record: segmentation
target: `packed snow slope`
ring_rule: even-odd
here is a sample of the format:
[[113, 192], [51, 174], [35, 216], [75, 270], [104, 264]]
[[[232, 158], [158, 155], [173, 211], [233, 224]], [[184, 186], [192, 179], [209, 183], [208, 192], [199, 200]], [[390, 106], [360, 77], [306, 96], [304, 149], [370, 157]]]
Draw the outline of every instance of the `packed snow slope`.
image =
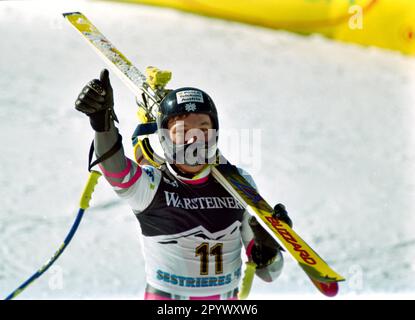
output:
[[[93, 134], [87, 118], [74, 110], [74, 102], [80, 89], [105, 66], [100, 59], [60, 15], [66, 11], [82, 11], [140, 69], [153, 65], [174, 71], [170, 87], [195, 86], [204, 89], [212, 96], [219, 110], [222, 131], [220, 139], [223, 153], [251, 173], [264, 197], [272, 204], [281, 202], [286, 205], [298, 232], [333, 268], [348, 279], [341, 287], [340, 298], [395, 297], [415, 294], [415, 157], [414, 100], [415, 59], [394, 52], [337, 43], [317, 36], [307, 37], [182, 13], [171, 10], [133, 5], [92, 2], [2, 2], [0, 8], [1, 59], [0, 64], [1, 200], [0, 223], [0, 293], [4, 297], [49, 259], [61, 243], [75, 218], [79, 196], [87, 176], [87, 155]], [[92, 208], [88, 211], [71, 245], [52, 269], [23, 293], [21, 299], [142, 298], [145, 284], [138, 223], [127, 205], [121, 202], [102, 178], [93, 197]], [[321, 298], [298, 266], [286, 255], [285, 269], [281, 277], [271, 285], [255, 279], [250, 299]], [[116, 109], [127, 155], [132, 156], [129, 138], [137, 123], [134, 97], [112, 73]]]

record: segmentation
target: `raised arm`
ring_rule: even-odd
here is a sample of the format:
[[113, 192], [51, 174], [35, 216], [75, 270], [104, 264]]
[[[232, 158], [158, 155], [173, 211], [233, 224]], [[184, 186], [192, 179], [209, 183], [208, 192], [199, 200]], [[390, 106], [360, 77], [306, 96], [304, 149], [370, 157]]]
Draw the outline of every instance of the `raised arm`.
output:
[[[100, 75], [100, 79], [94, 79], [84, 86], [75, 103], [75, 108], [89, 117], [91, 126], [95, 131], [94, 145], [95, 149], [96, 157], [99, 158], [115, 147], [119, 138], [118, 129], [114, 126], [114, 121], [118, 121], [114, 111], [113, 91], [110, 83], [108, 70], [104, 69]], [[100, 163], [101, 168], [108, 181], [112, 184], [112, 182], [121, 183], [124, 177], [115, 174], [124, 171], [128, 166], [128, 160], [125, 156], [122, 144], [117, 149], [117, 151], [107, 159]]]
[[155, 168], [142, 168], [133, 161], [129, 159], [125, 156], [120, 136], [118, 130], [115, 126], [114, 121], [118, 122], [114, 109], [113, 91], [110, 83], [108, 70], [104, 69], [100, 75], [100, 79], [94, 79], [84, 86], [75, 103], [75, 108], [89, 117], [91, 126], [95, 131], [94, 147], [97, 159], [105, 155], [110, 155], [103, 161], [98, 164], [106, 179], [112, 186], [116, 193], [121, 197], [127, 200], [134, 211], [138, 212], [144, 209], [151, 201], [155, 193], [154, 185], [158, 185], [160, 175]]

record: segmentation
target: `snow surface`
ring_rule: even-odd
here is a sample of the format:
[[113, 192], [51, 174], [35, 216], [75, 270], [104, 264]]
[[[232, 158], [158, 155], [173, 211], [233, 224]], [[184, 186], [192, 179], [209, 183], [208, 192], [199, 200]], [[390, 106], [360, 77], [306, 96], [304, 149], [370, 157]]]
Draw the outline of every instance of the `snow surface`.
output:
[[[289, 33], [196, 16], [167, 9], [134, 5], [94, 2], [2, 2], [0, 6], [1, 59], [0, 64], [1, 201], [0, 224], [0, 293], [5, 297], [52, 256], [66, 235], [75, 217], [79, 196], [87, 176], [87, 154], [93, 134], [86, 117], [75, 111], [73, 105], [79, 90], [105, 66], [101, 60], [59, 14], [69, 11], [83, 11], [113, 43], [142, 70], [150, 64], [175, 72], [170, 87], [197, 86], [209, 92], [219, 108], [221, 128], [226, 128], [221, 139], [223, 153], [252, 173], [262, 193], [273, 204], [281, 201], [286, 205], [298, 232], [337, 271], [348, 279], [341, 287], [340, 299], [415, 297], [415, 220], [414, 216], [415, 182], [415, 132], [414, 125], [415, 59], [393, 52], [333, 42], [319, 36], [305, 37]], [[145, 284], [138, 223], [126, 204], [122, 203], [102, 179], [93, 197], [93, 207], [87, 212], [73, 241], [54, 267], [21, 295], [20, 299], [102, 299], [142, 299]], [[285, 269], [281, 277], [270, 285], [256, 278], [250, 299], [325, 299], [312, 286], [300, 268], [286, 255]], [[126, 151], [131, 156], [129, 138], [137, 122], [133, 94], [112, 74], [117, 113]], [[258, 161], [239, 161], [241, 153], [236, 147], [249, 141], [246, 137], [226, 142], [229, 128], [259, 130]]]

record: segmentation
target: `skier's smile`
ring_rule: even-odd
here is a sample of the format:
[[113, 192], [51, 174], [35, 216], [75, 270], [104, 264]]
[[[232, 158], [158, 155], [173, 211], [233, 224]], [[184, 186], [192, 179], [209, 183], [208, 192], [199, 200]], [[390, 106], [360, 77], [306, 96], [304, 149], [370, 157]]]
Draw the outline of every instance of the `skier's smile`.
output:
[[[206, 114], [192, 113], [187, 115], [177, 116], [169, 119], [167, 127], [169, 131], [169, 137], [174, 144], [179, 145], [191, 144], [197, 142], [203, 144], [207, 144], [215, 135], [211, 118]], [[183, 172], [194, 174], [205, 168], [206, 164], [202, 164], [193, 166], [176, 163], [176, 167]]]
[[213, 129], [211, 120], [209, 115], [205, 114], [192, 113], [187, 115], [175, 117], [171, 118], [168, 123], [168, 127], [170, 138], [175, 144], [186, 144], [201, 140], [207, 142], [211, 138], [213, 131], [208, 129]]

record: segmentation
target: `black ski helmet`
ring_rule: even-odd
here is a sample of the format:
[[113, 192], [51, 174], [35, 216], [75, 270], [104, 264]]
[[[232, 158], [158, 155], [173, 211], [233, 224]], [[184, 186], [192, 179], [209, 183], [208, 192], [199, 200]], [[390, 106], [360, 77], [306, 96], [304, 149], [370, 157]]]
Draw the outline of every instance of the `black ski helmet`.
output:
[[[184, 87], [172, 91], [167, 94], [161, 102], [157, 119], [158, 132], [161, 145], [164, 151], [166, 159], [171, 163], [180, 160], [189, 165], [196, 165], [202, 163], [209, 163], [215, 160], [217, 151], [217, 145], [219, 125], [218, 116], [215, 104], [209, 95], [205, 92], [199, 89], [191, 87]], [[191, 114], [196, 113], [206, 114], [210, 116], [212, 123], [213, 129], [216, 129], [214, 141], [209, 141], [208, 145], [205, 141], [202, 146], [196, 142], [183, 145], [175, 145], [171, 140], [167, 132], [168, 120], [173, 117], [181, 115]], [[187, 161], [186, 157], [178, 159], [178, 153], [182, 152], [182, 154], [186, 152], [191, 145], [193, 149], [199, 147], [198, 151], [197, 162]], [[196, 155], [196, 152], [191, 151]]]

